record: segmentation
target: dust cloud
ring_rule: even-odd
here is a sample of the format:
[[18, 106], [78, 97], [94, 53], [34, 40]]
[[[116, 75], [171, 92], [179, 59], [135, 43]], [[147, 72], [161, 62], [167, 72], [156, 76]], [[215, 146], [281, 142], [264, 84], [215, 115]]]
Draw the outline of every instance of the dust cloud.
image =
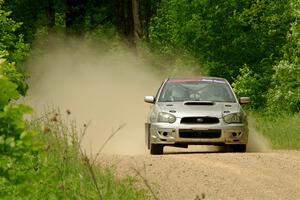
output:
[[83, 142], [83, 146], [91, 153], [97, 152], [100, 147], [111, 134], [113, 129], [117, 129], [121, 124], [126, 124], [109, 142], [103, 150], [103, 153], [122, 154], [142, 154], [146, 152], [144, 138], [144, 125], [149, 107], [143, 100], [144, 95], [154, 95], [161, 82], [161, 78], [159, 78], [133, 54], [127, 52], [119, 53], [112, 53], [107, 50], [93, 47], [84, 42], [69, 40], [64, 42], [60, 41], [55, 44], [55, 39], [41, 56], [33, 58], [28, 64], [31, 77], [29, 81], [30, 89], [26, 102], [35, 108], [37, 114], [43, 112], [45, 105], [53, 106], [58, 106], [62, 111], [70, 110], [79, 127], [85, 123], [90, 122], [88, 129]]
[[247, 152], [267, 152], [271, 150], [271, 145], [269, 141], [257, 130], [255, 124], [255, 120], [252, 116], [248, 117], [249, 136], [248, 139]]
[[[86, 150], [91, 153], [96, 153], [104, 142], [111, 134], [113, 129], [116, 130], [121, 124], [126, 124], [109, 142], [103, 150], [103, 153], [132, 155], [146, 153], [146, 149], [144, 139], [144, 125], [150, 105], [143, 102], [144, 95], [154, 95], [156, 92], [163, 78], [151, 71], [151, 67], [145, 65], [143, 61], [138, 58], [132, 53], [121, 51], [110, 51], [103, 47], [87, 44], [86, 42], [71, 39], [64, 41], [52, 39], [46, 50], [39, 56], [34, 56], [28, 63], [28, 69], [31, 76], [29, 83], [30, 87], [29, 93], [25, 101], [33, 107], [38, 114], [44, 111], [45, 105], [52, 106], [58, 106], [62, 112], [70, 110], [79, 127], [86, 123], [90, 122], [83, 144]], [[257, 152], [268, 151], [271, 147], [264, 137], [256, 131], [254, 124], [254, 120], [250, 120], [250, 126], [249, 143], [247, 151], [252, 152]], [[206, 146], [206, 150], [211, 149]]]

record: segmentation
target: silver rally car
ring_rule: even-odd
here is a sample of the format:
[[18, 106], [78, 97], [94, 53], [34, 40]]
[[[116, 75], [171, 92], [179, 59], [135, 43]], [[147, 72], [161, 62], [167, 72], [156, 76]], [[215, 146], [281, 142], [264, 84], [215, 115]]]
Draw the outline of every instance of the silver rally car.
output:
[[171, 146], [187, 148], [190, 145], [212, 145], [229, 146], [232, 151], [239, 152], [245, 152], [248, 139], [248, 128], [246, 115], [240, 104], [246, 104], [250, 102], [250, 98], [246, 97], [241, 97], [238, 101], [230, 85], [225, 79], [212, 77], [200, 77], [198, 78], [169, 78], [164, 81], [158, 91], [156, 96], [145, 96], [144, 101], [152, 104], [145, 126], [146, 132], [146, 143], [151, 154], [163, 154], [163, 150], [164, 146]]

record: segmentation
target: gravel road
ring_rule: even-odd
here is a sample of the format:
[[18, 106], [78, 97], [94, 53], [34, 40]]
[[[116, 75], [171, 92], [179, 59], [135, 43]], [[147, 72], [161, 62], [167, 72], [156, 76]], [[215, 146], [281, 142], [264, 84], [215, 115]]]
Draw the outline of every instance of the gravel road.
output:
[[[248, 199], [267, 200], [300, 200], [300, 151], [272, 151], [264, 153], [230, 153], [186, 151], [180, 152], [171, 148], [166, 150], [166, 154], [161, 156], [141, 155], [130, 156], [122, 155], [103, 155], [100, 162], [115, 169], [118, 177], [123, 177], [129, 175], [136, 177], [140, 180], [138, 184], [144, 184], [142, 179], [145, 178], [159, 200], [191, 200], [210, 199], [224, 200], [228, 199], [232, 200], [239, 199], [244, 200]], [[137, 174], [136, 170], [141, 174], [142, 178]]]

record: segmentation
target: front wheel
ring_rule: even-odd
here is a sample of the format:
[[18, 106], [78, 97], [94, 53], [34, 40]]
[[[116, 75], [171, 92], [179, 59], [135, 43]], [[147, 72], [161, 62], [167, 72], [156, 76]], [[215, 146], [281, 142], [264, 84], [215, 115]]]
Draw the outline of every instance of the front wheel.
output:
[[151, 144], [150, 147], [150, 154], [153, 155], [159, 155], [163, 154], [163, 145], [159, 144]]
[[246, 144], [239, 144], [235, 145], [230, 145], [231, 148], [233, 152], [246, 152]]

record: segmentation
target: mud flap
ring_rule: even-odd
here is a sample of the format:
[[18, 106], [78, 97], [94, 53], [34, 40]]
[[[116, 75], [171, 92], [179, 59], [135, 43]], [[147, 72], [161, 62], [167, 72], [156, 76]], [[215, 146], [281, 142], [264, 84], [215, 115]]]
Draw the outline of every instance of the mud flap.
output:
[[145, 140], [147, 148], [150, 149], [150, 123], [145, 123]]

